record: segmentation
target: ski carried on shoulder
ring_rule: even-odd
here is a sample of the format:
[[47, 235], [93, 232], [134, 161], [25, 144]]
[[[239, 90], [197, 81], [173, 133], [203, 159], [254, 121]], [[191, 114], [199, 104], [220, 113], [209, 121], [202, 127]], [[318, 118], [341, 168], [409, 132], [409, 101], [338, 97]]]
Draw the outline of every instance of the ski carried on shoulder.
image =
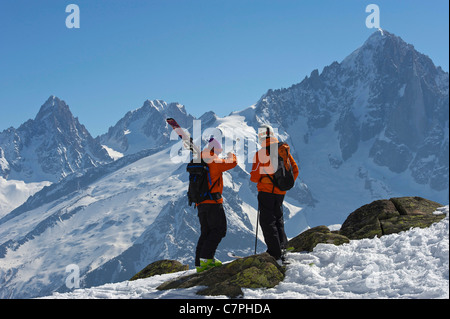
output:
[[176, 121], [175, 119], [171, 118], [167, 118], [166, 121], [172, 128], [182, 140], [184, 148], [190, 150], [195, 158], [199, 158], [199, 157], [201, 153], [197, 146], [195, 144], [192, 137], [190, 135], [188, 131], [183, 129]]

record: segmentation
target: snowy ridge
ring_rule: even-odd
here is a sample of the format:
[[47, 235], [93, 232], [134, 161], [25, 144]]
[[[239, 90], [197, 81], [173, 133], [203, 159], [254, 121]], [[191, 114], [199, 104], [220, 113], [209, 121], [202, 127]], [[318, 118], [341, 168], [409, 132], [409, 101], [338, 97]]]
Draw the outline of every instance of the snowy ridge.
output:
[[[355, 240], [343, 245], [320, 244], [310, 253], [289, 253], [288, 258], [290, 263], [287, 267], [286, 278], [276, 287], [269, 289], [243, 289], [245, 299], [336, 298], [366, 298], [370, 299], [381, 298], [449, 298], [449, 206], [438, 209], [436, 213], [448, 215], [444, 219], [426, 229], [416, 228], [403, 232], [371, 239]], [[159, 285], [166, 281], [195, 272], [195, 269], [172, 274], [154, 276], [149, 278], [104, 285], [87, 289], [77, 289], [68, 293], [56, 293], [44, 298], [67, 299], [77, 299], [92, 298], [107, 299], [111, 298], [120, 299], [148, 298], [152, 299], [177, 298], [206, 298], [195, 294], [199, 287], [161, 291], [155, 290]]]

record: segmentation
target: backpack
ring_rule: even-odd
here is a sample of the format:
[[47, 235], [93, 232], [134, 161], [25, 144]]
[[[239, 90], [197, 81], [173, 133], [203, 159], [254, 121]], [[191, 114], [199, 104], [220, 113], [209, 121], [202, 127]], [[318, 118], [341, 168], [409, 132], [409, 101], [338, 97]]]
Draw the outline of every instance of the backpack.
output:
[[205, 200], [209, 199], [213, 200], [217, 200], [221, 198], [221, 194], [217, 192], [218, 193], [211, 193], [211, 191], [214, 186], [218, 181], [218, 179], [212, 186], [211, 183], [211, 178], [209, 168], [202, 158], [201, 163], [194, 163], [193, 160], [188, 164], [186, 169], [189, 175], [188, 199], [190, 207], [193, 203], [198, 204]]
[[[294, 186], [295, 182], [294, 174], [293, 173], [293, 169], [289, 159], [289, 146], [283, 142], [278, 142], [278, 159], [273, 159], [278, 161], [277, 169], [273, 175], [265, 174], [271, 181], [273, 185], [282, 191], [286, 191], [290, 189]], [[266, 148], [270, 155], [270, 146], [266, 147]], [[288, 147], [281, 147], [285, 145]]]

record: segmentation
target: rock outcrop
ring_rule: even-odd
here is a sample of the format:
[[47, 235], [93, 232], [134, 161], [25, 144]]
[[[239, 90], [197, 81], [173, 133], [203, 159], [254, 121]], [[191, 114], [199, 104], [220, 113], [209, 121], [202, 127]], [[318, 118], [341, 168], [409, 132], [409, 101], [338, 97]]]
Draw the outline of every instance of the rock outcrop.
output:
[[444, 205], [419, 197], [402, 197], [400, 198], [392, 198], [388, 200], [377, 200], [356, 210], [350, 214], [343, 224], [339, 232], [340, 234], [352, 239], [372, 238], [376, 236], [380, 237], [384, 235], [405, 231], [415, 227], [425, 228], [442, 219], [445, 215], [432, 215], [437, 208]]
[[188, 270], [189, 266], [174, 260], [161, 260], [150, 264], [131, 278], [130, 281], [146, 278], [156, 275], [160, 275], [164, 274], [171, 273]]
[[324, 226], [318, 226], [303, 232], [288, 242], [288, 247], [294, 248], [290, 251], [295, 252], [299, 252], [306, 251], [311, 252], [317, 244], [321, 243], [338, 245], [348, 243], [349, 239], [345, 236], [339, 234], [335, 232], [331, 232], [328, 227]]
[[188, 288], [196, 286], [206, 286], [206, 288], [199, 290], [196, 294], [203, 295], [210, 295], [214, 296], [221, 295], [225, 295], [234, 298], [243, 294], [241, 288], [270, 288], [275, 286], [284, 279], [284, 269], [277, 264], [276, 260], [267, 253], [264, 253], [239, 259], [219, 267], [213, 268], [207, 271], [190, 275], [173, 280], [160, 285], [157, 289], [162, 290], [180, 288]]

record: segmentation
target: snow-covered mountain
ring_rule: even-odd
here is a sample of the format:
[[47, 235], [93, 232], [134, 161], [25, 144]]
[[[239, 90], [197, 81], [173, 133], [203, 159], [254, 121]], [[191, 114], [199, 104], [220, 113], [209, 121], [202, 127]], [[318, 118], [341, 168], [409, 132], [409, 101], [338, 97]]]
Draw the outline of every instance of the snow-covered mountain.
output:
[[[279, 129], [280, 133], [292, 147], [302, 168], [300, 178], [307, 185], [314, 202], [305, 212], [309, 223], [317, 224], [334, 221], [340, 223], [348, 212], [374, 199], [396, 196], [417, 195], [426, 197], [439, 202], [448, 202], [449, 176], [449, 102], [448, 87], [449, 75], [439, 67], [435, 67], [431, 60], [398, 37], [386, 31], [376, 32], [360, 47], [340, 63], [335, 62], [324, 68], [320, 74], [316, 69], [300, 83], [286, 89], [270, 90], [252, 107], [236, 114], [244, 114], [249, 125], [255, 126], [259, 123], [268, 122]], [[332, 201], [335, 208], [332, 213], [323, 204], [329, 205]]]
[[74, 172], [97, 166], [112, 160], [104, 148], [94, 139], [83, 125], [72, 114], [67, 104], [55, 96], [51, 96], [41, 107], [35, 118], [24, 123], [17, 129], [12, 127], [0, 133], [0, 175], [6, 179], [21, 180], [27, 182], [40, 182], [45, 181], [56, 182]]
[[135, 153], [141, 150], [159, 146], [164, 144], [169, 141], [170, 134], [165, 123], [165, 119], [169, 117], [176, 118], [179, 124], [183, 127], [188, 127], [192, 126], [192, 120], [195, 118], [187, 113], [184, 106], [177, 103], [169, 103], [159, 100], [148, 100], [144, 102], [143, 106], [135, 110], [129, 112], [112, 127], [110, 127], [107, 133], [100, 136], [97, 139], [101, 144], [120, 153], [127, 155]]
[[[300, 166], [300, 178], [285, 200], [286, 229], [289, 237], [293, 237], [309, 226], [340, 224], [355, 209], [376, 199], [405, 196], [420, 196], [448, 205], [448, 74], [433, 65], [431, 60], [393, 34], [377, 31], [358, 49], [340, 63], [336, 62], [287, 89], [268, 91], [255, 105], [221, 118], [209, 111], [200, 118], [205, 140], [210, 136], [206, 128], [218, 128], [224, 136], [225, 152], [232, 148], [239, 156], [239, 166], [224, 174], [224, 204], [228, 220], [228, 232], [218, 249], [217, 257], [226, 262], [229, 249], [245, 255], [253, 252], [257, 209], [256, 186], [248, 180], [253, 153], [256, 149], [256, 130], [261, 123], [269, 123], [279, 131], [280, 139], [289, 143], [294, 157]], [[199, 227], [195, 210], [186, 203], [187, 177], [184, 164], [171, 161], [171, 151], [182, 143], [170, 140], [171, 130], [164, 121], [167, 116], [175, 117], [183, 127], [191, 128], [193, 119], [180, 104], [147, 100], [141, 108], [130, 112], [105, 134], [94, 140], [70, 113], [66, 104], [53, 96], [42, 108], [35, 120], [30, 120], [17, 129], [10, 129], [0, 133], [0, 167], [4, 176], [28, 181], [50, 180], [55, 182], [28, 199], [25, 203], [0, 219], [0, 298], [30, 297], [47, 295], [65, 289], [66, 265], [77, 264], [84, 287], [125, 280], [151, 262], [163, 258], [177, 259], [192, 265]], [[112, 162], [102, 145], [125, 156]], [[259, 251], [264, 251], [264, 243], [258, 242]]]

